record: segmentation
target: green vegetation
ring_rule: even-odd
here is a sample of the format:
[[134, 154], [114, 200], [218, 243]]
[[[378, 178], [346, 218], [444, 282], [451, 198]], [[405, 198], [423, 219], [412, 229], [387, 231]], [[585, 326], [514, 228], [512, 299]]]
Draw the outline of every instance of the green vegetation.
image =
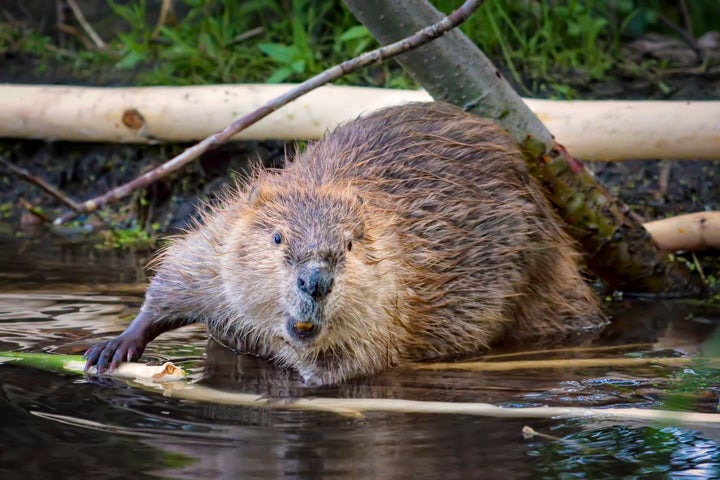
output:
[[47, 57], [48, 49], [52, 42], [51, 38], [34, 33], [22, 24], [4, 23], [0, 23], [0, 52], [19, 52], [28, 55], [34, 55], [40, 57]]
[[[340, 1], [300, 0], [173, 0], [174, 13], [159, 23], [159, 3], [145, 0], [109, 0], [88, 19], [108, 45], [103, 49], [95, 48], [70, 12], [66, 15], [63, 39], [54, 26], [51, 37], [32, 30], [26, 22], [11, 20], [0, 21], [0, 51], [6, 59], [0, 81], [88, 83], [102, 85], [175, 85], [259, 82], [299, 82], [335, 64], [376, 46], [376, 42]], [[563, 0], [548, 2], [529, 0], [490, 0], [461, 27], [526, 94], [539, 93], [568, 98], [577, 95], [576, 90], [621, 73], [631, 77], [652, 77], [650, 82], [660, 87], [664, 85], [656, 70], [664, 65], [656, 60], [643, 60], [643, 64], [627, 62], [621, 51], [623, 45], [652, 31], [679, 37], [682, 31], [691, 31], [694, 39], [710, 30], [720, 30], [719, 0], [685, 0], [688, 14], [684, 15], [676, 2], [664, 0]], [[104, 222], [116, 229], [106, 234], [105, 247], [150, 247], [158, 229], [135, 219], [135, 212], [122, 211]], [[339, 83], [402, 88], [418, 86], [394, 61], [362, 70], [342, 79]], [[442, 11], [449, 12], [461, 4], [463, 0], [430, 0]], [[0, 205], [0, 217], [9, 217], [13, 207]]]
[[[638, 38], [650, 32], [674, 34], [676, 29], [682, 29], [685, 22], [675, 2], [632, 0], [609, 2], [605, 0], [567, 0], [559, 2], [544, 2], [501, 0], [490, 0], [460, 28], [498, 65], [507, 69], [516, 81], [530, 91], [537, 91], [548, 84], [560, 97], [572, 94], [571, 86], [604, 79], [622, 64], [621, 42]], [[688, 20], [693, 29], [692, 35], [696, 37], [711, 29], [720, 29], [719, 4], [714, 0], [696, 0], [688, 3]], [[447, 12], [459, 2], [452, 0], [437, 0], [436, 5]], [[642, 67], [635, 65], [622, 65], [624, 70], [642, 74]]]
[[[74, 48], [59, 48], [51, 38], [33, 34], [20, 25], [4, 24], [0, 30], [0, 51], [21, 51], [40, 60], [61, 59], [80, 78], [93, 79], [98, 66], [112, 66], [111, 76], [127, 83], [142, 85], [167, 85], [245, 82], [289, 82], [300, 81], [373, 46], [375, 42], [340, 1], [300, 0], [251, 0], [240, 2], [224, 0], [181, 0], [173, 2], [177, 12], [160, 25], [151, 19], [158, 14], [156, 2], [151, 12], [146, 0], [123, 2], [109, 0], [110, 14], [120, 19], [114, 23], [125, 31], [110, 38], [105, 34], [109, 47], [103, 51], [85, 49], [76, 37]], [[687, 2], [688, 16], [683, 16], [676, 3], [660, 0], [565, 0], [554, 2], [490, 0], [461, 28], [501, 67], [509, 71], [517, 83], [532, 91], [549, 86], [559, 96], [572, 95], [572, 86], [604, 78], [616, 69], [621, 60], [620, 46], [622, 41], [637, 38], [651, 31], [676, 34], [678, 30], [691, 29], [694, 38], [712, 29], [720, 30], [717, 0], [695, 0]], [[345, 83], [409, 88], [415, 83], [393, 63], [372, 68], [343, 79]], [[433, 0], [434, 5], [447, 13], [461, 4], [461, 0]]]
[[715, 409], [720, 413], [720, 404], [717, 400], [718, 378], [720, 371], [717, 361], [720, 356], [720, 330], [716, 330], [705, 341], [701, 346], [699, 355], [691, 363], [688, 367], [673, 375], [673, 385], [663, 398], [663, 407], [667, 409], [691, 411], [696, 410], [699, 404], [714, 404]]
[[127, 228], [113, 228], [102, 231], [104, 242], [98, 247], [105, 248], [119, 249], [142, 250], [150, 249], [155, 246], [157, 239], [155, 235], [158, 229], [154, 228], [152, 234], [147, 230], [139, 226], [134, 226]]
[[[373, 41], [366, 29], [358, 26], [352, 15], [338, 3], [307, 0], [277, 1], [249, 1], [245, 2], [185, 0], [180, 2], [186, 11], [183, 17], [158, 28], [145, 20], [148, 16], [146, 1], [140, 0], [127, 5], [111, 2], [114, 12], [125, 20], [129, 26], [129, 31], [118, 35], [112, 42], [112, 49], [117, 58], [114, 67], [120, 70], [139, 69], [135, 82], [140, 85], [195, 84], [245, 82], [266, 82], [271, 83], [299, 81], [316, 74], [337, 62], [361, 52]], [[348, 83], [374, 83], [362, 73], [344, 80]]]

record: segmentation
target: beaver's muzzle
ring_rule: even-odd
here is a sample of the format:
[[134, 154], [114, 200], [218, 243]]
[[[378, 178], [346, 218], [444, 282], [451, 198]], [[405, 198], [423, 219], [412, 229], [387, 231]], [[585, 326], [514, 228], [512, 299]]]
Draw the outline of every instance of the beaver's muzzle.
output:
[[302, 266], [299, 270], [297, 278], [297, 285], [300, 291], [308, 295], [315, 300], [319, 300], [323, 298], [331, 291], [334, 281], [334, 274], [331, 268], [324, 262], [312, 262]]

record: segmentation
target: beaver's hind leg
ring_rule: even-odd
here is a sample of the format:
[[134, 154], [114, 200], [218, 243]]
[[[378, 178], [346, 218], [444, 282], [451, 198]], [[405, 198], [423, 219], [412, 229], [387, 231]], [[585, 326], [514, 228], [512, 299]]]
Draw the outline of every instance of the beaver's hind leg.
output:
[[579, 256], [572, 247], [571, 241], [562, 232], [556, 232], [554, 238], [536, 238], [533, 243], [541, 248], [530, 255], [524, 294], [521, 301], [517, 302], [514, 314], [517, 324], [511, 335], [522, 342], [530, 341], [535, 345], [561, 344], [568, 341], [586, 343], [593, 340], [593, 332], [600, 332], [608, 321], [597, 296], [582, 276], [578, 267]]

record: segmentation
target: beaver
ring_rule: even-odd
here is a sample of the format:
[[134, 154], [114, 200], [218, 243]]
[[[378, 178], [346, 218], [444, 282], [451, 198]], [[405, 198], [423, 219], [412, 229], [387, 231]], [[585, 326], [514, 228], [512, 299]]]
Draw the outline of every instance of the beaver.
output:
[[251, 353], [296, 370], [307, 384], [328, 385], [377, 372], [407, 362], [452, 358], [481, 353], [502, 340], [564, 334], [605, 321], [596, 295], [583, 279], [578, 265], [579, 255], [536, 180], [530, 176], [518, 148], [506, 132], [493, 123], [447, 104], [432, 102], [389, 107], [348, 122], [305, 149], [285, 169], [255, 171], [245, 186], [233, 189], [188, 232], [174, 239], [155, 261], [155, 271], [139, 314], [121, 335], [86, 351], [87, 367], [96, 364], [101, 371], [140, 357], [147, 343], [164, 331], [195, 322], [205, 323], [211, 336], [239, 352]]

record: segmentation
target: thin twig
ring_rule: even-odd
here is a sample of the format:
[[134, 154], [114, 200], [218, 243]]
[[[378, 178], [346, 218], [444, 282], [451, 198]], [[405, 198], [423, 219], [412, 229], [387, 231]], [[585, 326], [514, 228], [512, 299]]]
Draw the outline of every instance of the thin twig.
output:
[[65, 24], [62, 24], [58, 26], [59, 31], [65, 33], [69, 34], [78, 39], [83, 45], [85, 49], [90, 50], [94, 49], [96, 47], [91, 40], [85, 35], [81, 29], [74, 26]]
[[705, 59], [703, 51], [699, 46], [691, 31], [686, 30], [676, 24], [668, 18], [660, 14], [656, 14], [658, 20], [673, 31], [691, 48], [698, 58], [698, 62], [702, 64]]
[[81, 10], [77, 4], [75, 0], [67, 0], [67, 2], [73, 12], [76, 19], [83, 29], [92, 40], [96, 46], [100, 49], [106, 49], [106, 44], [100, 37], [97, 33], [87, 21], [84, 16]]
[[576, 441], [539, 432], [526, 424], [521, 430], [522, 435], [524, 439], [528, 440], [534, 437], [541, 438], [552, 441], [566, 444], [582, 450], [586, 454], [591, 454], [596, 453], [600, 450], [593, 448], [591, 448]]
[[655, 200], [660, 200], [666, 196], [668, 190], [671, 170], [674, 162], [666, 160], [662, 160], [662, 166], [658, 178], [658, 190], [654, 192]]
[[36, 185], [49, 194], [64, 204], [77, 213], [81, 213], [83, 209], [82, 205], [71, 199], [54, 187], [45, 182], [42, 178], [37, 177], [31, 174], [26, 170], [13, 164], [5, 159], [0, 157], [0, 164], [4, 165], [9, 170], [26, 181]]
[[[250, 113], [236, 120], [222, 130], [206, 138], [165, 163], [126, 183], [102, 195], [86, 201], [82, 205], [82, 212], [91, 212], [128, 195], [134, 190], [145, 187], [165, 175], [179, 169], [198, 157], [209, 149], [225, 142], [238, 132], [252, 125], [288, 103], [321, 86], [338, 79], [363, 67], [380, 62], [423, 45], [441, 36], [462, 23], [482, 4], [484, 0], [467, 0], [463, 5], [436, 23], [421, 30], [409, 37], [361, 55], [355, 58], [334, 66], [309, 79]], [[77, 216], [80, 212], [69, 212], [55, 220], [55, 224], [60, 224]]]
[[161, 5], [161, 9], [159, 15], [156, 26], [151, 35], [152, 40], [158, 37], [162, 27], [166, 24], [169, 15], [172, 11], [172, 0], [163, 0]]
[[706, 279], [702, 265], [696, 255], [694, 251], [691, 252], [691, 253], [696, 270], [703, 281], [704, 282], [706, 282]]
[[694, 39], [694, 34], [691, 15], [690, 15], [688, 7], [685, 0], [679, 0], [679, 4], [681, 13], [683, 18], [685, 30], [690, 37]]
[[21, 197], [19, 200], [20, 205], [29, 213], [41, 221], [41, 223], [47, 223], [51, 222], [51, 218], [46, 215], [39, 209], [23, 198]]
[[238, 35], [225, 44], [225, 48], [253, 37], [254, 36], [259, 35], [263, 33], [264, 29], [263, 27], [257, 27], [242, 33]]

